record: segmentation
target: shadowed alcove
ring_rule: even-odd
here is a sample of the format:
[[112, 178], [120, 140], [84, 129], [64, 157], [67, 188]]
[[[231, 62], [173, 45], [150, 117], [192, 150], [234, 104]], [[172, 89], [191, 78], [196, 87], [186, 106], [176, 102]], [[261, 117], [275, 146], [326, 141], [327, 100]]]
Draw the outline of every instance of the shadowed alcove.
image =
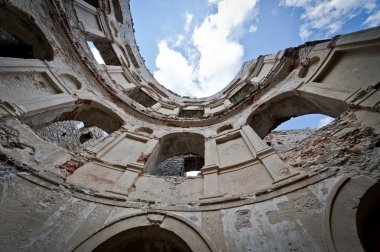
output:
[[380, 215], [379, 217], [380, 209], [380, 183], [377, 183], [367, 191], [365, 195], [361, 198], [357, 213], [356, 215], [357, 229], [361, 244], [366, 251], [371, 252], [380, 251], [380, 242], [379, 238], [380, 236]]
[[18, 9], [14, 7], [2, 7], [0, 9], [0, 57], [20, 58], [27, 59], [37, 59], [51, 61], [54, 57], [53, 49], [45, 36], [39, 27], [32, 21], [34, 18]]
[[170, 231], [163, 229], [158, 226], [147, 226], [143, 227], [138, 227], [124, 231], [110, 238], [96, 248], [93, 252], [103, 252], [108, 251], [117, 252], [121, 251], [138, 252], [174, 252], [178, 251], [185, 252], [190, 252], [191, 250], [187, 244], [179, 237], [174, 233]]
[[204, 142], [204, 136], [196, 133], [174, 133], [166, 135], [162, 138], [156, 148], [152, 153], [147, 164], [147, 172], [154, 175], [169, 176], [184, 176], [186, 172], [193, 171], [199, 171], [204, 163], [204, 149], [205, 151]]

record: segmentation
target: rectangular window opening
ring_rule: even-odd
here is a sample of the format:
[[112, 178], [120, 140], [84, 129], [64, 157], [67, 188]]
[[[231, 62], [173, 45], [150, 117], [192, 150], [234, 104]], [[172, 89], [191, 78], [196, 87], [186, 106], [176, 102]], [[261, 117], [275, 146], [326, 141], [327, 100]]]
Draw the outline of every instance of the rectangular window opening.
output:
[[89, 47], [94, 57], [98, 63], [99, 64], [112, 65], [119, 66], [121, 65], [119, 60], [115, 52], [112, 47], [111, 43], [107, 41], [100, 40], [98, 41], [87, 41]]

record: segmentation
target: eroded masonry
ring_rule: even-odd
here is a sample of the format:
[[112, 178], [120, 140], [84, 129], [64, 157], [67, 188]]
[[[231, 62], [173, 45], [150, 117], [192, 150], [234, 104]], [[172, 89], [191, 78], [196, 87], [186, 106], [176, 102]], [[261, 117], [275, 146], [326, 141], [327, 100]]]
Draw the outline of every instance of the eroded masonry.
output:
[[[107, 0], [22, 0], [0, 0], [0, 251], [312, 251], [380, 251], [380, 135], [380, 27], [340, 36], [328, 40], [310, 42], [247, 62], [232, 82], [217, 94], [207, 98], [193, 99], [179, 96], [166, 89], [153, 78], [145, 66], [135, 41], [129, 1]], [[335, 118], [334, 122], [318, 130], [286, 131], [271, 132], [276, 126], [290, 118], [318, 112]], [[89, 44], [95, 45], [106, 64], [98, 64], [92, 55]], [[185, 176], [189, 172], [197, 172], [197, 176]]]

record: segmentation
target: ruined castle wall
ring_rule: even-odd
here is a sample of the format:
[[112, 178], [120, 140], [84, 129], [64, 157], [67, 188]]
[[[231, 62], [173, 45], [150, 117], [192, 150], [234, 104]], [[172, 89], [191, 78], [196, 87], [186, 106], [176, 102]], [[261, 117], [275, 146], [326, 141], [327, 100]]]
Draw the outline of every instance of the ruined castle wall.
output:
[[[128, 1], [55, 1], [0, 1], [0, 27], [7, 38], [24, 30], [24, 42], [15, 45], [26, 51], [24, 55], [1, 55], [0, 60], [0, 217], [0, 251], [90, 251], [104, 248], [120, 250], [134, 240], [133, 232], [142, 236], [141, 241], [132, 245], [165, 246], [194, 251], [358, 251], [372, 246], [373, 239], [363, 241], [363, 227], [370, 227], [378, 202], [380, 116], [379, 111], [379, 27], [322, 41], [311, 42], [245, 63], [235, 79], [215, 96], [199, 99], [181, 97], [164, 88], [154, 80], [145, 66], [134, 39], [133, 24]], [[320, 113], [336, 117], [334, 122], [316, 131], [290, 132], [270, 132], [279, 124], [293, 117], [312, 113]], [[163, 161], [190, 153], [197, 155], [204, 163], [197, 177], [174, 176], [166, 172], [156, 173]], [[106, 64], [98, 64], [92, 55], [88, 41], [92, 41], [105, 58]], [[166, 169], [183, 172], [182, 162], [166, 162]], [[75, 128], [77, 121], [84, 122], [85, 129]], [[23, 44], [31, 40], [29, 47]]]

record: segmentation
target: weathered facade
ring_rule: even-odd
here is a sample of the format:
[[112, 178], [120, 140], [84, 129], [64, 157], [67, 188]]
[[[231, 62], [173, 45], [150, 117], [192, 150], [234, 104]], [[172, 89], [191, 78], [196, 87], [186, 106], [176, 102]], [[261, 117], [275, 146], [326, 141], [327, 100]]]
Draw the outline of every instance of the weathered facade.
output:
[[[157, 83], [145, 66], [134, 39], [133, 24], [128, 1], [108, 0], [22, 0], [0, 0], [0, 251], [365, 251], [379, 251], [380, 171], [380, 27], [337, 37], [330, 40], [310, 42], [247, 62], [232, 82], [218, 93], [208, 98], [194, 99], [178, 96]], [[292, 117], [319, 112], [336, 118], [333, 123], [317, 131], [268, 133], [278, 125]], [[106, 64], [97, 64], [86, 41], [91, 41], [100, 52]], [[184, 177], [185, 172], [199, 170], [196, 177]]]

